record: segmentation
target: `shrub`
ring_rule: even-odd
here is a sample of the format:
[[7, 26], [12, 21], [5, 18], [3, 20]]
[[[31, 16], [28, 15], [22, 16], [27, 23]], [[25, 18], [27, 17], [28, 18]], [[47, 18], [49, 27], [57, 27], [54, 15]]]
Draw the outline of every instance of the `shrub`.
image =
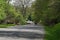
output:
[[51, 30], [47, 31], [46, 38], [46, 40], [60, 40], [60, 23], [58, 24], [57, 24], [51, 29], [52, 28], [47, 28]]

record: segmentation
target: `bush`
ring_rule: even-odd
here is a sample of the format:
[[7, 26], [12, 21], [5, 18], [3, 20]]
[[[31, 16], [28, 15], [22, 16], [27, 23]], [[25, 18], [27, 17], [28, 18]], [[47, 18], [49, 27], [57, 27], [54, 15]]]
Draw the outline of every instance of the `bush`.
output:
[[26, 23], [24, 17], [23, 18], [22, 14], [18, 13], [18, 15], [17, 13], [15, 17], [15, 21], [18, 25], [18, 23], [22, 25]]
[[46, 31], [47, 35], [46, 33], [46, 40], [60, 40], [60, 23], [58, 24], [57, 24], [51, 29], [52, 28], [47, 28], [51, 30]]

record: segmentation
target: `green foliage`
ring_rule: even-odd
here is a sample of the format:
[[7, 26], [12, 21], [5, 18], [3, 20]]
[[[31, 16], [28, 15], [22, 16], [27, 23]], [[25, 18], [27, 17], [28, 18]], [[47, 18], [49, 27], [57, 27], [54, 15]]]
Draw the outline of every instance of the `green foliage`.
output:
[[60, 6], [59, 8], [60, 2], [58, 1], [56, 2], [49, 7], [50, 13], [48, 10], [49, 14], [48, 12], [48, 17], [50, 21], [47, 21], [51, 24], [55, 24], [60, 22], [60, 18], [59, 20], [60, 16], [60, 10], [59, 12]]
[[16, 13], [15, 20], [16, 22], [22, 24], [22, 25], [25, 24], [25, 20], [22, 15], [23, 14], [18, 13], [17, 15]]
[[46, 31], [46, 40], [60, 40], [60, 23], [58, 24], [57, 24], [52, 28], [47, 28]]
[[13, 23], [14, 24], [19, 24], [17, 23], [21, 24], [25, 24], [25, 19], [24, 19], [22, 14], [21, 14], [19, 10], [15, 10], [17, 9], [12, 5], [8, 3], [10, 2], [8, 2], [9, 0], [0, 0], [0, 23], [2, 24], [3, 23], [4, 24], [9, 23], [9, 24]]
[[15, 24], [0, 24], [0, 28], [6, 28], [11, 26], [15, 26]]
[[4, 20], [6, 17], [6, 15], [4, 11], [6, 11], [4, 9], [5, 5], [5, 1], [4, 0], [0, 0], [0, 20]]
[[35, 14], [34, 12], [33, 16], [34, 14], [33, 19], [35, 23], [39, 23], [41, 19], [41, 23], [45, 25], [51, 26], [56, 24], [60, 22], [60, 1], [58, 0], [52, 0], [54, 1], [50, 0], [36, 0], [34, 7], [35, 9]]
[[35, 24], [36, 23], [39, 23], [42, 18], [43, 14], [43, 12], [47, 9], [48, 3], [49, 0], [36, 0], [34, 8], [35, 8], [34, 19]]
[[3, 10], [0, 10], [0, 20], [4, 20], [6, 17], [6, 15]]

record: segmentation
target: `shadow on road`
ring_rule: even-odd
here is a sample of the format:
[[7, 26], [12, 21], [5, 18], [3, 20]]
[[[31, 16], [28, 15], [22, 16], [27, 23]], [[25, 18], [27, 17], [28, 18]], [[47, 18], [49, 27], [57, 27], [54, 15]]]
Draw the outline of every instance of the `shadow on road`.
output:
[[34, 39], [38, 38], [39, 39], [45, 37], [43, 36], [45, 35], [36, 33], [30, 32], [14, 32], [10, 34], [9, 33], [11, 32], [6, 33], [8, 34], [0, 34], [0, 36], [4, 36], [13, 37], [25, 38]]

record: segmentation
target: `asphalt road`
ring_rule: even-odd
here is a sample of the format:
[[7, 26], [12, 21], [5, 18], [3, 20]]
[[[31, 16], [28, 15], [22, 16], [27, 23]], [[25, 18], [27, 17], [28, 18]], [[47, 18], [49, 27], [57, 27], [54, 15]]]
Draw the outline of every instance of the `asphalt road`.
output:
[[44, 38], [44, 33], [45, 35], [44, 28], [41, 24], [40, 26], [36, 25], [17, 25], [13, 27], [14, 26], [12, 26], [6, 29], [0, 29], [0, 40], [43, 40]]

